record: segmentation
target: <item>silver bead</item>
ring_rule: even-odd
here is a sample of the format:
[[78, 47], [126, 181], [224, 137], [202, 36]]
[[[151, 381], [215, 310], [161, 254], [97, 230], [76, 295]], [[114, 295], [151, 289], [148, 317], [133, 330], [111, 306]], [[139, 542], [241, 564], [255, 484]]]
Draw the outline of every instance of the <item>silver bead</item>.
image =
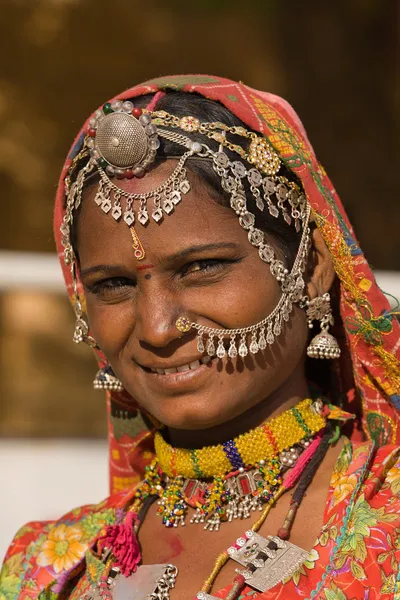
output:
[[122, 109], [123, 104], [121, 100], [117, 100], [113, 102], [112, 101], [111, 108], [115, 111], [117, 111]]
[[191, 143], [189, 147], [193, 152], [197, 153], [201, 152], [202, 148], [202, 145], [198, 142], [191, 142]]
[[143, 176], [145, 171], [144, 170], [144, 169], [140, 167], [136, 167], [133, 171], [134, 176], [139, 178]]
[[143, 114], [139, 117], [139, 121], [142, 126], [145, 126], [151, 123], [151, 116], [148, 114]]
[[160, 146], [160, 140], [156, 137], [157, 138], [150, 139], [149, 142], [149, 147], [153, 150], [157, 150]]
[[122, 107], [124, 111], [129, 112], [133, 109], [133, 103], [129, 101], [125, 101], [124, 103], [123, 101]]
[[157, 131], [157, 127], [153, 124], [150, 124], [145, 127], [146, 134], [150, 136], [154, 135]]

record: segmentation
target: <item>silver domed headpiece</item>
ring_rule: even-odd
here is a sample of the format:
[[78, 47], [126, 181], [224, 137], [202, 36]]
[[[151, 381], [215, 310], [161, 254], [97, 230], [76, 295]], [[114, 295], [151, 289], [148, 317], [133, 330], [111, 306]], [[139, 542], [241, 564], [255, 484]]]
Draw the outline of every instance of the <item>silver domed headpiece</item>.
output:
[[122, 178], [140, 177], [155, 159], [156, 152], [160, 144], [157, 134], [157, 128], [151, 121], [150, 115], [142, 114], [142, 110], [132, 107], [132, 103], [116, 101], [112, 104], [105, 104], [102, 110], [96, 111], [95, 116], [90, 120], [88, 132], [90, 139], [91, 155], [109, 176], [116, 176]]

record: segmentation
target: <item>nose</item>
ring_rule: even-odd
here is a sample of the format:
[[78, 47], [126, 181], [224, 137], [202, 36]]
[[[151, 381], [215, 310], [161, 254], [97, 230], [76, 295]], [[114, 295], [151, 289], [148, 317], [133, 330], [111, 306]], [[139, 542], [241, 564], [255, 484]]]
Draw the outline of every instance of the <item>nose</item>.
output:
[[179, 309], [179, 303], [174, 293], [164, 287], [159, 287], [155, 288], [152, 286], [152, 290], [142, 291], [137, 299], [135, 329], [135, 334], [139, 341], [150, 346], [160, 348], [165, 347], [173, 341], [181, 337], [182, 333], [176, 328], [175, 323], [177, 319], [184, 311]]

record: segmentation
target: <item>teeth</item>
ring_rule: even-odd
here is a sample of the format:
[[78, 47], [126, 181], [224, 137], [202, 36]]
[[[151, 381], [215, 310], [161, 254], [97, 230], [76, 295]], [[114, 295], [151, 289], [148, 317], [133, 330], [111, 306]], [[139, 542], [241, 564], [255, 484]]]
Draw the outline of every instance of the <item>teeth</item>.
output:
[[207, 364], [211, 361], [212, 357], [211, 357], [207, 355], [207, 356], [202, 357], [201, 359], [201, 363], [203, 364]]
[[151, 371], [160, 375], [171, 374], [179, 372], [185, 372], [189, 370], [194, 370], [201, 366], [201, 364], [207, 364], [211, 361], [212, 357], [208, 356], [204, 356], [199, 360], [194, 361], [188, 364], [182, 365], [178, 367], [173, 367], [166, 369], [161, 369], [159, 368], [155, 369], [151, 368]]

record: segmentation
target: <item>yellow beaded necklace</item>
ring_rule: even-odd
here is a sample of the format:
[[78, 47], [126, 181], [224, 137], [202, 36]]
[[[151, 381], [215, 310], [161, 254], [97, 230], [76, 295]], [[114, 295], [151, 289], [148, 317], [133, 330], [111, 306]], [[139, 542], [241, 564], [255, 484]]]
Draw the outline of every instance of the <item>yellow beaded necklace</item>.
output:
[[325, 425], [325, 419], [318, 411], [316, 403], [309, 399], [305, 399], [294, 407], [250, 431], [224, 443], [195, 450], [176, 448], [167, 443], [158, 431], [155, 435], [155, 449], [159, 467], [169, 477], [175, 477], [179, 476], [189, 479], [195, 478], [202, 479], [220, 476], [250, 465], [255, 465], [262, 460], [270, 460], [302, 440], [310, 437], [322, 429]]
[[146, 470], [145, 478], [136, 493], [134, 508], [138, 509], [147, 496], [158, 495], [160, 499], [158, 511], [166, 528], [185, 524], [189, 505], [196, 509], [190, 523], [204, 523], [205, 529], [218, 530], [221, 523], [236, 518], [248, 518], [252, 510], [260, 509], [272, 500], [282, 483], [283, 471], [294, 464], [313, 436], [325, 427], [326, 422], [322, 414], [323, 403], [319, 400], [305, 399], [295, 406], [253, 430], [221, 444], [195, 450], [175, 448], [168, 444], [158, 431], [155, 436], [156, 458]]

